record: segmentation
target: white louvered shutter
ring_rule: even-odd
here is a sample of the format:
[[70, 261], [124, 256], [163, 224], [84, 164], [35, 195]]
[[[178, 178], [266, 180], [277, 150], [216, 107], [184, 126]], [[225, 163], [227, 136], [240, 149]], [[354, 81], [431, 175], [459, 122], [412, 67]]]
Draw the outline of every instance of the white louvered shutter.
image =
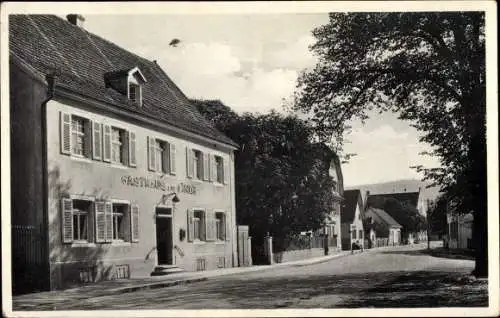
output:
[[95, 203], [95, 218], [96, 238], [96, 242], [99, 243], [105, 242], [106, 236], [106, 231], [105, 210], [105, 202], [101, 201], [99, 201]]
[[224, 223], [225, 231], [224, 236], [225, 234], [225, 240], [228, 241], [230, 240], [232, 233], [232, 227], [231, 218], [228, 217], [228, 213], [226, 212], [224, 215]]
[[169, 143], [165, 143], [164, 146], [165, 147], [162, 152], [162, 164], [161, 171], [164, 173], [170, 173], [170, 148]]
[[194, 222], [193, 224], [194, 211], [190, 209], [188, 209], [187, 212], [187, 230], [188, 228], [187, 238], [189, 242], [192, 242], [194, 238]]
[[129, 139], [130, 141], [129, 133], [128, 131], [124, 131], [123, 134], [122, 149], [121, 153], [122, 159], [122, 163], [127, 166], [130, 164], [129, 159], [130, 150], [130, 146]]
[[209, 154], [207, 153], [203, 153], [202, 158], [203, 156], [203, 180], [208, 181], [209, 179]]
[[215, 156], [210, 154], [209, 157], [210, 176], [210, 182], [212, 182], [216, 181], [216, 170], [217, 168], [216, 163]]
[[230, 172], [229, 159], [223, 159], [223, 177], [224, 184], [228, 184], [230, 179]]
[[139, 240], [139, 209], [138, 205], [132, 205], [131, 208], [131, 219], [130, 217], [131, 223], [131, 241], [134, 242], [138, 242]]
[[102, 158], [102, 128], [101, 124], [94, 121], [92, 121], [92, 128], [93, 136], [92, 141], [93, 146], [92, 153], [93, 159], [97, 160], [101, 160]]
[[106, 236], [105, 241], [107, 242], [111, 242], [113, 238], [113, 227], [112, 208], [112, 203], [110, 202], [105, 202], [105, 220], [106, 232]]
[[193, 177], [193, 153], [191, 149], [192, 148], [186, 147], [186, 171], [188, 179]]
[[61, 112], [60, 115], [60, 137], [61, 153], [63, 154], [70, 155], [71, 153], [71, 115], [67, 113]]
[[103, 161], [107, 162], [111, 162], [111, 126], [109, 125], [104, 124], [103, 127]]
[[136, 134], [133, 132], [129, 132], [129, 166], [134, 167], [136, 167], [137, 163], [136, 162]]
[[62, 213], [62, 235], [63, 243], [71, 243], [73, 240], [73, 202], [72, 200], [67, 198], [63, 198], [61, 201]]
[[155, 151], [155, 138], [149, 137], [149, 135], [147, 140], [148, 142], [148, 169], [151, 171], [155, 171], [156, 164]]
[[170, 173], [171, 175], [175, 175], [176, 173], [176, 149], [175, 144], [169, 143], [170, 151], [169, 151], [170, 169]]
[[215, 221], [215, 215], [213, 211], [209, 210], [208, 209], [205, 213], [205, 225], [206, 241], [214, 241], [216, 232], [215, 227], [216, 222]]

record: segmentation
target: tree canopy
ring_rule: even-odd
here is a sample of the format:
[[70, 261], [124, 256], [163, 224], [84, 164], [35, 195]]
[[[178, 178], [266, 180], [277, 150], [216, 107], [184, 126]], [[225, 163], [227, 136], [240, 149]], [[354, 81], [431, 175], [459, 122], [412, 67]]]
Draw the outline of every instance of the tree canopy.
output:
[[215, 127], [239, 144], [240, 148], [235, 152], [235, 165], [237, 220], [239, 224], [249, 224], [253, 244], [258, 245], [267, 233], [273, 236], [275, 244], [283, 244], [286, 237], [304, 231], [321, 228], [327, 214], [331, 212], [333, 205], [333, 181], [328, 172], [335, 154], [325, 146], [313, 142], [311, 127], [296, 117], [283, 115], [273, 112], [263, 115], [244, 114], [240, 116], [219, 101], [193, 101], [201, 113], [214, 123]]
[[475, 223], [474, 234], [477, 254], [476, 273], [487, 273], [487, 246], [486, 233], [486, 162], [485, 119], [486, 105], [484, 12], [395, 12], [389, 13], [330, 13], [328, 24], [318, 27], [313, 32], [317, 42], [310, 48], [320, 58], [315, 68], [305, 72], [300, 76], [294, 105], [295, 109], [312, 114], [312, 121], [319, 136], [326, 140], [332, 138], [341, 150], [348, 121], [356, 118], [367, 119], [370, 110], [391, 111], [398, 113], [401, 119], [407, 120], [423, 134], [420, 140], [430, 144], [434, 150], [429, 154], [439, 157], [442, 165], [438, 168], [427, 169], [421, 166], [415, 167], [457, 202], [461, 210], [475, 212]]

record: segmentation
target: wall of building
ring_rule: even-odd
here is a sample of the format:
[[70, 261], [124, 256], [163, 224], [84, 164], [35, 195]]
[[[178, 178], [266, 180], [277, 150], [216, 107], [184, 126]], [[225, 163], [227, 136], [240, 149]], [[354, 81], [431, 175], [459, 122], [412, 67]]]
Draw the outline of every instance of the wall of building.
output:
[[46, 86], [40, 81], [34, 81], [31, 74], [11, 61], [10, 66], [10, 109], [11, 183], [11, 209], [13, 288], [13, 293], [21, 293], [48, 289], [48, 265], [46, 233], [44, 213], [43, 160], [42, 152], [43, 146], [42, 119], [42, 102], [46, 99], [47, 93]]
[[[173, 252], [174, 264], [187, 271], [194, 271], [201, 268], [197, 260], [204, 259], [204, 269], [208, 270], [217, 268], [222, 256], [224, 260], [224, 267], [237, 266], [236, 253], [236, 234], [234, 202], [234, 162], [232, 151], [213, 144], [203, 143], [172, 133], [166, 134], [154, 129], [127, 122], [108, 114], [99, 113], [88, 107], [66, 100], [60, 99], [49, 103], [47, 112], [48, 160], [50, 251], [51, 279], [54, 287], [77, 283], [82, 269], [93, 268], [97, 280], [113, 276], [116, 266], [123, 265], [128, 266], [131, 277], [149, 276], [157, 264], [155, 210], [159, 206], [172, 208], [173, 240]], [[121, 200], [139, 206], [139, 242], [127, 242], [72, 244], [63, 244], [62, 239], [61, 197], [75, 195], [85, 196], [95, 200]], [[71, 113], [91, 120], [116, 126], [135, 132], [137, 167], [129, 167], [96, 160], [77, 158], [61, 154], [60, 145], [59, 116], [61, 111]], [[187, 236], [181, 240], [180, 232], [188, 230], [188, 210], [194, 208], [204, 209], [212, 211], [215, 209], [226, 212], [226, 220], [229, 225], [227, 240], [218, 242], [187, 242]], [[229, 162], [230, 172], [229, 184], [218, 184], [186, 178], [186, 147], [191, 147], [220, 156]], [[157, 137], [176, 145], [176, 175], [162, 174], [148, 171], [147, 136]], [[137, 186], [132, 186], [123, 181], [128, 176], [160, 180], [167, 186], [166, 190]], [[170, 199], [161, 203], [162, 195], [173, 191], [177, 191], [180, 202], [174, 205]]]

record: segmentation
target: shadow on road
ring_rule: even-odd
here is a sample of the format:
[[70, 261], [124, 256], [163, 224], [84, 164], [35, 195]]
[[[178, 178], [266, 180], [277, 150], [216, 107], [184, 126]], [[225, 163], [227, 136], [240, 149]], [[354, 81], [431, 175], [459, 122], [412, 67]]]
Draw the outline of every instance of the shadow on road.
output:
[[410, 250], [406, 250], [384, 251], [380, 253], [385, 254], [399, 254], [420, 256], [421, 255], [427, 255], [440, 258], [458, 259], [467, 260], [474, 260], [474, 251], [463, 250], [459, 250], [447, 249], [441, 247], [439, 248], [432, 248], [428, 250], [426, 249]]

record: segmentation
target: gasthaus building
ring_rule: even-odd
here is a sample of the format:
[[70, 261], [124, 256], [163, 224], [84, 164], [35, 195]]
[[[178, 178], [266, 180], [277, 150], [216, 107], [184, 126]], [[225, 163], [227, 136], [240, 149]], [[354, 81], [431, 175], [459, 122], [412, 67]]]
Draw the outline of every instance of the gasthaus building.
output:
[[102, 280], [165, 274], [174, 271], [195, 271], [237, 266], [237, 256], [233, 151], [238, 146], [214, 128], [195, 108], [155, 61], [149, 61], [83, 29], [84, 16], [68, 15], [67, 20], [56, 16], [32, 15], [10, 15], [9, 20], [10, 70], [11, 162], [12, 175], [11, 200], [13, 292], [56, 289]]

